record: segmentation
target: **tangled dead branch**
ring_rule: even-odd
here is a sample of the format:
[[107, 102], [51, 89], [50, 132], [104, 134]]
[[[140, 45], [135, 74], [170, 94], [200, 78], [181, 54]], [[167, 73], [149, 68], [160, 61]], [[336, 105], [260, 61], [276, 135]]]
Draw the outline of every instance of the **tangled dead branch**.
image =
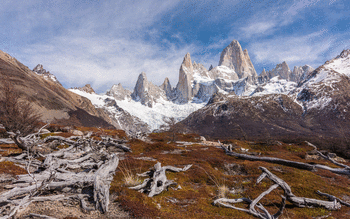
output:
[[[6, 157], [3, 159], [16, 163], [16, 165], [21, 165], [27, 170], [28, 174], [17, 176], [17, 179], [11, 182], [13, 183], [4, 187], [9, 190], [0, 194], [0, 218], [9, 218], [15, 215], [31, 203], [41, 201], [55, 201], [71, 199], [75, 199], [80, 200], [81, 206], [85, 211], [89, 211], [97, 209], [104, 213], [108, 211], [109, 199], [109, 190], [113, 175], [118, 165], [119, 161], [117, 154], [107, 152], [112, 147], [117, 148], [120, 152], [131, 151], [130, 148], [125, 145], [126, 141], [120, 142], [111, 138], [105, 139], [99, 141], [86, 137], [75, 137], [66, 138], [58, 136], [50, 136], [44, 139], [40, 138], [38, 133], [33, 134], [23, 137], [16, 135], [13, 138], [15, 142], [20, 144], [25, 151], [20, 155], [16, 157]], [[57, 145], [63, 144], [68, 148], [56, 150], [46, 154], [41, 153], [41, 148], [48, 148], [55, 140]], [[93, 200], [95, 207], [91, 206]]]
[[192, 165], [188, 165], [183, 168], [179, 168], [171, 166], [167, 166], [161, 167], [161, 163], [157, 162], [152, 169], [144, 173], [140, 174], [137, 175], [139, 176], [146, 177], [148, 176], [149, 178], [144, 180], [144, 182], [140, 185], [128, 188], [137, 190], [142, 193], [148, 193], [149, 198], [159, 194], [165, 190], [167, 190], [169, 186], [178, 184], [172, 180], [168, 180], [166, 176], [166, 171], [179, 172], [183, 171], [187, 171]]
[[312, 144], [307, 142], [309, 145], [314, 147], [316, 152], [323, 158], [330, 161], [335, 164], [341, 167], [342, 168], [333, 168], [325, 165], [317, 164], [311, 164], [282, 159], [273, 157], [263, 157], [250, 155], [246, 154], [242, 154], [230, 151], [228, 148], [223, 145], [221, 145], [222, 148], [225, 152], [228, 155], [236, 157], [240, 159], [248, 160], [253, 161], [261, 161], [278, 164], [282, 165], [311, 171], [315, 170], [320, 169], [328, 170], [334, 173], [344, 175], [349, 175], [350, 177], [350, 167], [346, 165], [337, 162], [328, 156], [325, 155], [318, 151], [316, 146], [312, 145]]
[[[246, 212], [263, 219], [273, 219], [277, 218], [282, 214], [285, 207], [285, 201], [288, 201], [294, 205], [298, 207], [321, 207], [325, 208], [329, 210], [336, 210], [341, 208], [341, 204], [336, 197], [326, 194], [322, 193], [322, 195], [329, 197], [331, 201], [327, 201], [321, 200], [302, 197], [298, 197], [293, 194], [289, 185], [284, 181], [272, 173], [264, 167], [258, 167], [263, 172], [257, 179], [257, 184], [261, 182], [265, 178], [269, 179], [276, 184], [274, 184], [267, 190], [259, 195], [256, 199], [252, 200], [245, 198], [233, 199], [221, 198], [214, 201], [214, 205], [222, 206]], [[284, 192], [284, 196], [282, 196], [282, 200], [279, 211], [276, 214], [272, 215], [267, 211], [259, 201], [266, 195], [278, 187], [280, 187]], [[240, 202], [245, 202], [249, 204], [249, 209], [239, 208], [231, 204], [239, 203]]]

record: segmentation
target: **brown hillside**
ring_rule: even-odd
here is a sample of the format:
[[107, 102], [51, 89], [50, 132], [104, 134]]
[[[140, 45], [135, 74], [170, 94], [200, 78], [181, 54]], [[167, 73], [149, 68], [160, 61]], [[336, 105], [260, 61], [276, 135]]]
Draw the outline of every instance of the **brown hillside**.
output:
[[[95, 121], [94, 126], [106, 126], [107, 122], [103, 121], [105, 120], [109, 122], [110, 119], [104, 111], [95, 108], [88, 99], [80, 96], [69, 91], [59, 84], [49, 80], [46, 80], [32, 71], [17, 60], [6, 53], [0, 51], [0, 76], [1, 80], [10, 80], [17, 91], [21, 93], [23, 100], [31, 102], [34, 108], [38, 110], [42, 115], [42, 120], [46, 122], [50, 122], [56, 119], [62, 120], [69, 119], [71, 114], [74, 114], [75, 111], [81, 110], [85, 112], [84, 114], [85, 115], [77, 118], [84, 119], [89, 119], [89, 115], [94, 116], [92, 120]], [[0, 86], [2, 86], [1, 82]]]

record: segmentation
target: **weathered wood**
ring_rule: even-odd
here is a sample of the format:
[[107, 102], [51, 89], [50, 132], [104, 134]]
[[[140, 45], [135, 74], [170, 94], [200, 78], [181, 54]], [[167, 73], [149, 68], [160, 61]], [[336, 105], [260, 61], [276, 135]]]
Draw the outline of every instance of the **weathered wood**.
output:
[[225, 146], [222, 146], [222, 149], [224, 149], [225, 153], [231, 156], [237, 157], [237, 158], [246, 160], [255, 161], [262, 161], [272, 163], [279, 164], [283, 165], [297, 168], [301, 169], [310, 170], [310, 171], [315, 170], [315, 169], [314, 165], [309, 164], [305, 163], [287, 160], [273, 157], [262, 157], [254, 156], [246, 154], [242, 154], [234, 152], [229, 151]]
[[176, 185], [177, 183], [171, 180], [168, 180], [166, 176], [166, 171], [178, 172], [182, 171], [186, 171], [193, 165], [188, 165], [183, 168], [179, 168], [171, 166], [167, 166], [161, 167], [161, 163], [157, 162], [154, 166], [154, 169], [151, 169], [151, 170], [141, 174], [138, 174], [138, 176], [148, 176], [149, 178], [144, 180], [144, 182], [140, 185], [128, 188], [133, 189], [140, 191], [138, 192], [147, 193], [149, 197], [152, 197], [159, 194], [165, 190], [167, 190], [168, 187], [172, 185]]
[[32, 213], [31, 213], [27, 216], [32, 217], [40, 218], [47, 219], [57, 219], [54, 217], [43, 215]]
[[0, 140], [0, 144], [15, 144], [15, 142], [10, 138], [11, 139], [6, 139], [2, 138]]
[[321, 207], [325, 208], [329, 210], [336, 210], [340, 208], [341, 206], [336, 200], [331, 202], [330, 201], [326, 201], [315, 199], [306, 198], [302, 197], [298, 197], [293, 194], [290, 187], [289, 186], [286, 182], [279, 178], [264, 167], [259, 167], [260, 170], [262, 170], [264, 174], [260, 175], [263, 176], [258, 180], [260, 181], [264, 178], [266, 177], [278, 185], [283, 189], [286, 197], [286, 200], [299, 207]]
[[345, 167], [343, 168], [334, 168], [327, 166], [319, 164], [311, 164], [282, 159], [273, 157], [263, 157], [255, 156], [233, 152], [229, 151], [226, 147], [222, 145], [222, 147], [227, 155], [233, 156], [238, 158], [241, 159], [253, 161], [260, 161], [278, 164], [291, 167], [313, 171], [319, 169], [329, 170], [330, 171], [334, 173], [344, 175], [349, 175], [350, 177], [350, 167], [346, 166], [347, 165], [340, 164], [337, 162], [328, 157], [329, 158], [326, 158], [339, 166]]
[[118, 165], [119, 161], [118, 157], [114, 154], [111, 159], [106, 163], [101, 166], [96, 172], [94, 178], [94, 200], [96, 204], [96, 209], [101, 209], [103, 213], [108, 211], [109, 199], [109, 192], [110, 184], [113, 178], [113, 176]]
[[336, 200], [343, 205], [348, 206], [346, 207], [350, 207], [350, 204], [346, 202], [341, 199], [336, 197], [337, 196], [330, 195], [326, 193], [323, 193], [318, 190], [318, 191], [315, 192], [320, 195], [325, 196], [331, 201], [335, 201]]
[[[289, 185], [284, 181], [272, 173], [264, 167], [259, 167], [260, 170], [262, 170], [262, 174], [257, 178], [257, 184], [261, 182], [265, 178], [269, 179], [276, 184], [274, 184], [267, 190], [262, 193], [256, 198], [253, 201], [249, 199], [245, 198], [235, 199], [231, 199], [221, 198], [214, 201], [214, 205], [222, 206], [246, 212], [263, 219], [270, 219], [278, 218], [282, 214], [285, 207], [285, 202], [286, 200], [290, 202], [294, 205], [298, 207], [310, 207], [308, 208], [317, 207], [321, 207], [325, 208], [329, 210], [337, 210], [341, 208], [341, 204], [346, 203], [343, 205], [349, 206], [349, 204], [342, 201], [334, 196], [329, 195], [325, 193], [317, 192], [318, 194], [326, 196], [331, 200], [329, 201], [320, 200], [302, 197], [298, 197], [293, 194]], [[272, 215], [262, 206], [259, 202], [263, 197], [278, 187], [284, 191], [284, 196], [282, 196], [282, 202], [279, 210], [276, 214]], [[248, 209], [239, 208], [231, 204], [239, 203], [240, 202], [246, 202], [250, 204]], [[255, 207], [256, 207], [262, 211], [258, 211]]]
[[[215, 205], [222, 206], [246, 212], [263, 219], [276, 219], [282, 214], [285, 207], [285, 199], [286, 198], [282, 197], [282, 202], [279, 210], [276, 214], [272, 215], [262, 206], [259, 202], [262, 198], [278, 187], [280, 185], [274, 184], [267, 190], [262, 193], [255, 199], [253, 201], [247, 198], [232, 199], [222, 198], [215, 200], [213, 204]], [[249, 205], [249, 209], [245, 209], [237, 207], [230, 204], [240, 203], [241, 202], [246, 202], [251, 205]], [[263, 211], [261, 212], [254, 208], [256, 207]]]
[[[100, 209], [103, 212], [107, 212], [109, 203], [109, 190], [113, 175], [118, 165], [119, 159], [116, 154], [110, 155], [106, 152], [106, 147], [118, 147], [125, 151], [132, 151], [126, 145], [121, 146], [110, 139], [103, 141], [96, 141], [86, 136], [66, 138], [58, 136], [50, 136], [42, 140], [36, 133], [23, 137], [14, 134], [19, 143], [23, 145], [27, 149], [26, 152], [16, 157], [4, 157], [7, 159], [24, 166], [29, 174], [19, 175], [15, 181], [14, 179], [12, 184], [5, 187], [12, 190], [4, 192], [0, 195], [0, 217], [6, 212], [6, 218], [16, 215], [19, 209], [23, 209], [32, 202], [69, 199], [79, 199], [83, 210], [88, 211], [94, 210], [86, 204], [87, 195], [73, 193], [81, 191], [81, 189], [91, 187], [94, 192], [94, 198], [96, 209]], [[38, 152], [33, 153], [30, 149], [34, 146], [48, 145], [52, 141], [59, 141], [69, 146], [68, 148], [59, 150], [49, 154], [43, 155]], [[60, 192], [67, 192], [75, 194], [67, 196], [65, 195], [51, 196], [40, 196], [44, 191], [49, 194], [51, 191]], [[45, 158], [44, 162], [35, 159], [34, 157], [39, 155]], [[29, 170], [34, 166], [37, 171]]]

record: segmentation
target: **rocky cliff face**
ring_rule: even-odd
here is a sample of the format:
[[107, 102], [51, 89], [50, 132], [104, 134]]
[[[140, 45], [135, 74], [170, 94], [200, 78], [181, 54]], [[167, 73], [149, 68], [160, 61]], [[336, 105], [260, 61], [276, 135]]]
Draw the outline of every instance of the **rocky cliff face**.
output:
[[239, 78], [244, 78], [249, 76], [252, 77], [257, 77], [257, 74], [248, 54], [248, 51], [246, 50], [243, 51], [241, 46], [238, 41], [234, 40], [222, 51], [222, 52], [220, 57], [219, 66], [225, 66], [229, 68], [234, 69], [237, 74]]
[[314, 71], [315, 69], [308, 65], [303, 65], [305, 66], [295, 66], [292, 73], [290, 77], [290, 80], [298, 83], [306, 79], [310, 73]]
[[280, 64], [277, 64], [276, 67], [267, 73], [269, 77], [270, 78], [274, 78], [272, 77], [278, 76], [282, 79], [290, 80], [291, 71], [287, 63], [285, 61]]
[[180, 103], [186, 103], [190, 100], [192, 99], [192, 89], [193, 71], [193, 67], [190, 55], [191, 54], [187, 53], [181, 65], [179, 72], [179, 81], [176, 88], [176, 100]]
[[270, 79], [266, 71], [265, 70], [264, 68], [263, 70], [259, 76], [258, 77], [258, 83], [261, 84], [266, 82]]
[[45, 70], [43, 67], [43, 65], [39, 64], [33, 69], [33, 73], [34, 72], [41, 76], [46, 80], [50, 80], [61, 85], [60, 83], [55, 76], [56, 75], [51, 74], [50, 72]]
[[148, 81], [146, 75], [146, 73], [142, 72], [139, 76], [137, 82], [135, 86], [134, 91], [131, 95], [131, 96], [135, 101], [139, 101], [144, 105], [148, 105], [146, 106], [152, 107], [154, 103], [156, 103], [158, 99], [162, 98], [166, 100], [167, 98], [164, 90]]
[[113, 85], [110, 90], [106, 92], [106, 94], [113, 97], [117, 100], [121, 100], [130, 99], [131, 97], [132, 92], [128, 90], [123, 88], [121, 84], [120, 83], [117, 85]]
[[84, 87], [80, 87], [80, 88], [75, 87], [74, 89], [78, 89], [84, 92], [92, 94], [92, 93], [96, 93], [95, 92], [91, 86], [90, 84], [86, 84]]
[[172, 87], [168, 78], [166, 77], [163, 83], [160, 87], [165, 93], [168, 100], [171, 100], [175, 98], [175, 92]]

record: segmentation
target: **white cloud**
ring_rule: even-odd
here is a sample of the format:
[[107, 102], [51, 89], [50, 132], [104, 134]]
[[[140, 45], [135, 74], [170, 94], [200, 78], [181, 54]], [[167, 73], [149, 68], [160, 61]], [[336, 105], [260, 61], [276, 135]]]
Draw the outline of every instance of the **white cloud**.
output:
[[47, 44], [36, 44], [29, 47], [23, 51], [27, 58], [27, 62], [34, 66], [39, 63], [43, 64], [45, 68], [55, 74], [59, 80], [67, 86], [82, 86], [87, 83], [91, 83], [93, 88], [101, 92], [105, 91], [110, 88], [113, 84], [122, 83], [123, 86], [132, 89], [136, 82], [138, 76], [142, 71], [146, 72], [148, 79], [159, 86], [167, 76], [175, 86], [178, 79], [178, 71], [183, 58], [187, 52], [196, 52], [195, 48], [190, 45], [178, 48], [169, 43], [165, 48], [159, 46], [142, 40], [133, 40], [121, 38], [115, 39], [106, 37], [88, 38], [64, 37], [60, 36], [55, 38]]
[[272, 34], [272, 29], [276, 27], [276, 22], [272, 20], [268, 21], [259, 21], [250, 23], [249, 25], [241, 28], [242, 32], [243, 30], [244, 36], [245, 38], [249, 38], [254, 35], [259, 34], [257, 35], [266, 34]]
[[86, 83], [91, 83], [94, 88], [99, 91], [105, 91], [115, 83], [122, 83], [124, 87], [133, 88], [139, 73], [145, 71], [149, 80], [157, 84], [161, 84], [167, 75], [170, 79], [173, 85], [178, 81], [178, 70], [184, 56], [187, 52], [196, 52], [193, 46], [185, 44], [180, 48], [169, 42], [159, 39], [158, 29], [150, 27], [157, 22], [162, 15], [168, 12], [178, 5], [180, 1], [152, 0], [148, 1], [136, 0], [131, 5], [129, 1], [110, 1], [94, 2], [87, 4], [81, 4], [76, 1], [59, 1], [58, 3], [37, 0], [30, 1], [16, 2], [22, 5], [17, 7], [15, 1], [6, 1], [4, 7], [16, 16], [12, 17], [7, 14], [3, 16], [9, 19], [14, 24], [12, 26], [18, 28], [12, 32], [17, 38], [25, 41], [28, 36], [34, 37], [35, 41], [22, 45], [21, 50], [17, 57], [28, 66], [33, 67], [40, 62], [45, 68], [55, 74], [62, 83], [67, 86], [82, 86]]
[[290, 65], [302, 65], [306, 64], [313, 65], [316, 67], [324, 62], [324, 56], [332, 46], [336, 38], [336, 37], [332, 35], [326, 30], [322, 30], [320, 31], [305, 35], [291, 36], [282, 36], [271, 39], [267, 39], [262, 41], [252, 43], [249, 47], [251, 52], [254, 59], [257, 63], [265, 63], [276, 64], [285, 61]]
[[294, 0], [294, 4], [287, 10], [284, 13], [284, 15], [296, 15], [299, 11], [305, 9], [303, 8], [309, 7], [315, 4], [321, 0]]

